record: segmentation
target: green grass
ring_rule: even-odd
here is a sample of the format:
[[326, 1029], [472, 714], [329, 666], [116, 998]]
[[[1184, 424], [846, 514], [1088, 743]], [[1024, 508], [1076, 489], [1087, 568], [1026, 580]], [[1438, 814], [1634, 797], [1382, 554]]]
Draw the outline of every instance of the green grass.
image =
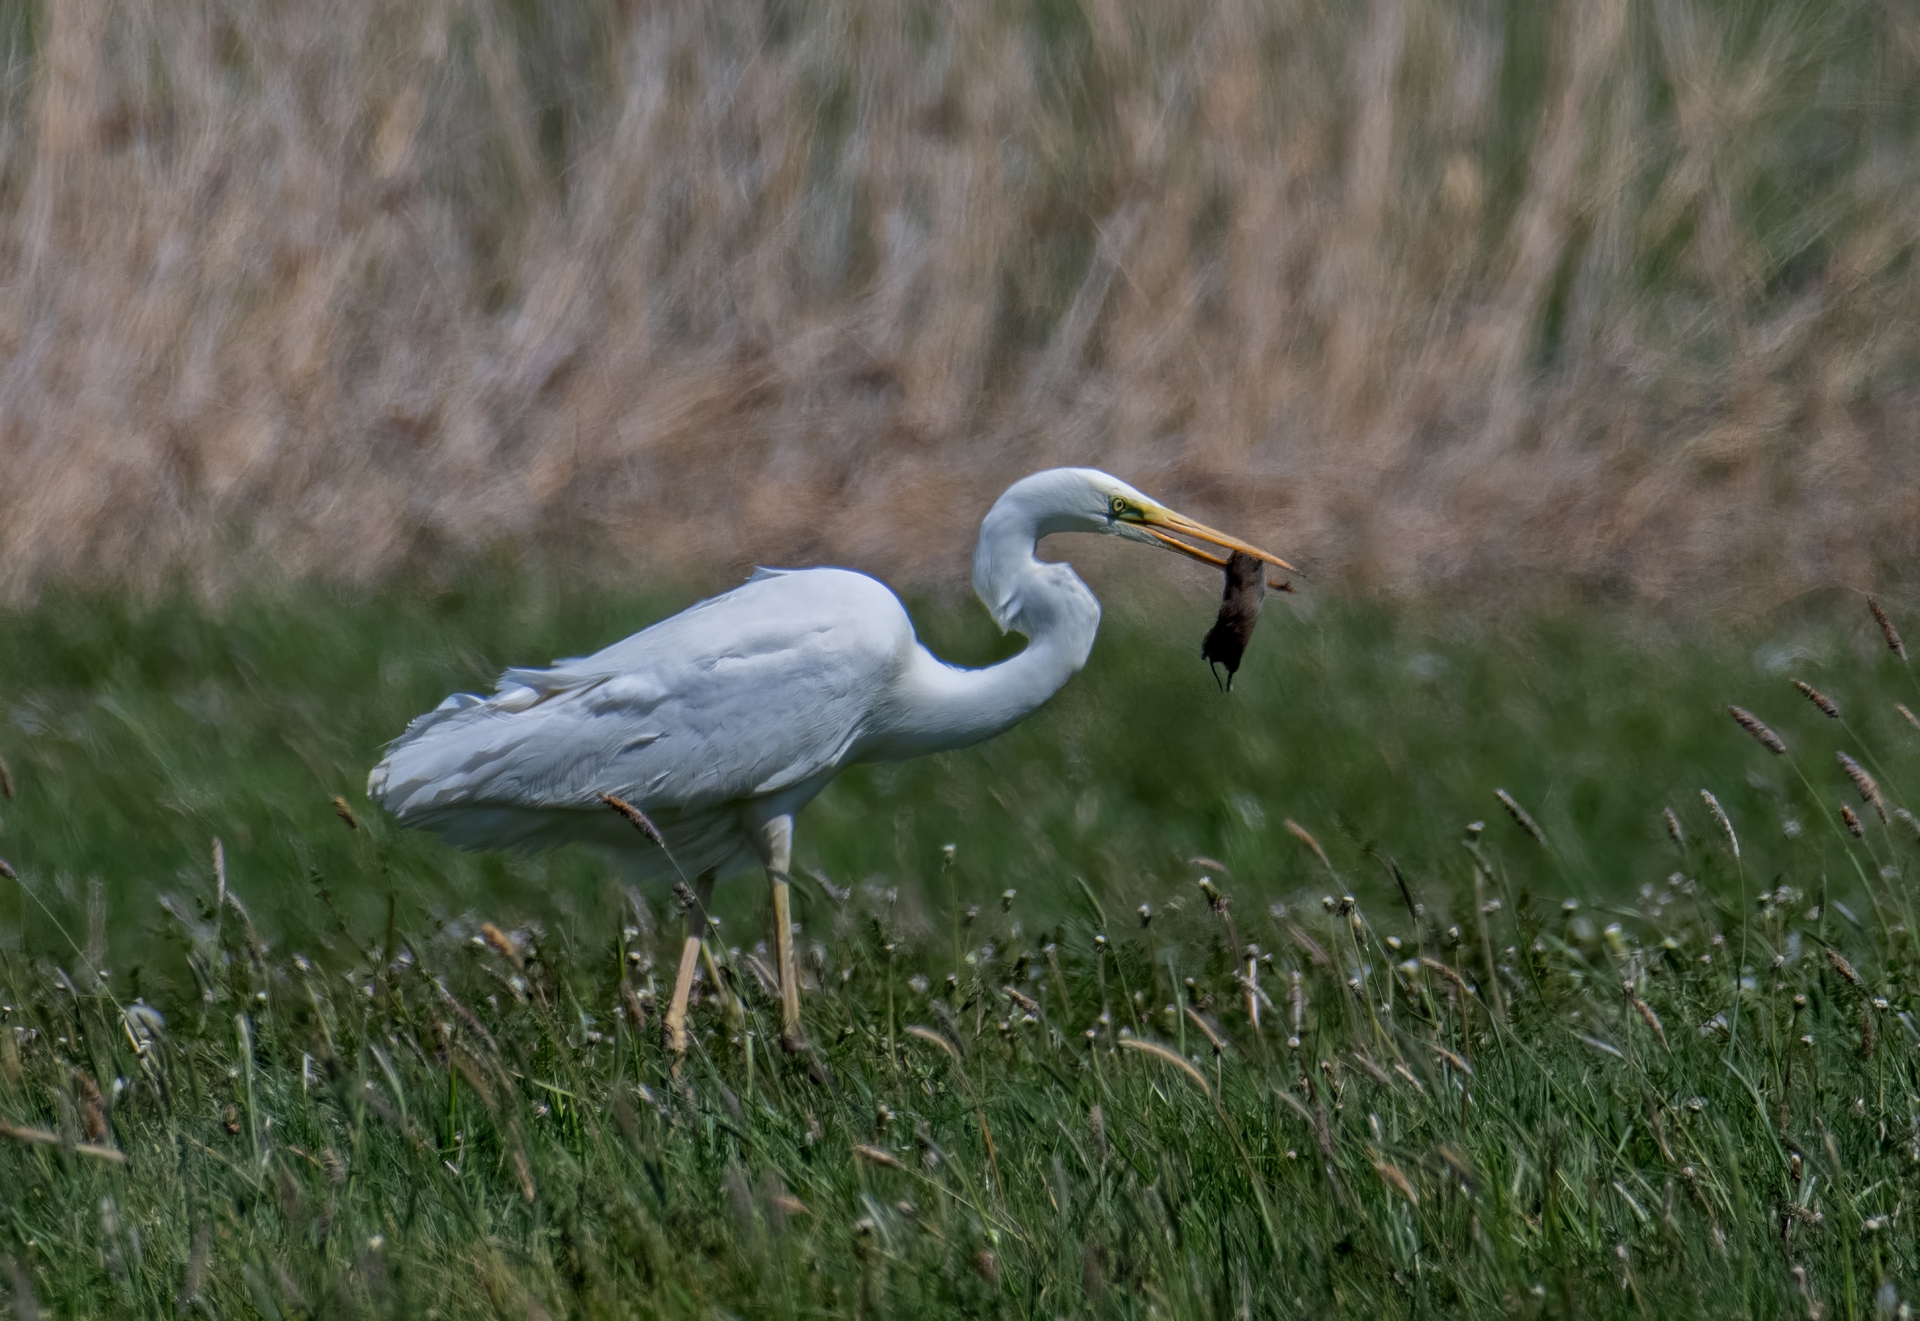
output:
[[[595, 647], [684, 601], [574, 594], [510, 575], [506, 586], [430, 596], [259, 595], [219, 610], [70, 596], [0, 620], [0, 742], [16, 791], [0, 808], [5, 903], [0, 1121], [0, 1233], [18, 1312], [325, 1315], [1567, 1315], [1890, 1316], [1920, 1285], [1911, 1196], [1920, 1164], [1911, 829], [1860, 801], [1832, 754], [1848, 750], [1878, 777], [1890, 813], [1920, 773], [1920, 737], [1893, 708], [1920, 691], [1852, 602], [1751, 630], [1692, 635], [1623, 619], [1540, 618], [1479, 624], [1343, 604], [1264, 621], [1234, 694], [1220, 695], [1195, 654], [1212, 606], [1196, 599], [1112, 612], [1088, 670], [1043, 714], [983, 749], [848, 775], [800, 818], [799, 864], [850, 896], [801, 880], [810, 1053], [781, 1054], [763, 976], [764, 888], [749, 878], [722, 887], [719, 986], [700, 982], [693, 1050], [675, 1077], [658, 1025], [681, 919], [586, 855], [465, 856], [392, 826], [359, 793], [381, 742], [450, 688], [484, 685], [498, 668]], [[946, 653], [980, 662], [1004, 648], [975, 606], [917, 610]], [[1729, 701], [1754, 709], [1792, 748], [1776, 759], [1726, 718]], [[1799, 676], [1836, 697], [1846, 719], [1830, 721], [1790, 687]], [[1540, 822], [1542, 845], [1500, 809], [1500, 786]], [[1257, 1023], [1233, 944], [1256, 946]], [[1722, 802], [1741, 843], [1739, 863], [1699, 791]], [[213, 839], [222, 840], [229, 903], [216, 905]], [[1210, 857], [1224, 918], [1194, 884]]]

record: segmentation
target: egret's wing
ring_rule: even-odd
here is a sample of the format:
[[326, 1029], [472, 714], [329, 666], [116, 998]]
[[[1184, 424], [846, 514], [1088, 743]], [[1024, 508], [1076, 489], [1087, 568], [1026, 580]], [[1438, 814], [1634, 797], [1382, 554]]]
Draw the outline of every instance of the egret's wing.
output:
[[757, 574], [752, 580], [596, 653], [545, 669], [509, 669], [491, 699], [458, 693], [413, 723], [371, 775], [368, 793], [402, 818], [460, 808], [576, 809], [594, 806], [600, 793], [614, 793], [649, 810], [683, 813], [780, 792], [844, 764], [913, 645], [912, 628], [896, 597], [875, 579], [839, 569]]

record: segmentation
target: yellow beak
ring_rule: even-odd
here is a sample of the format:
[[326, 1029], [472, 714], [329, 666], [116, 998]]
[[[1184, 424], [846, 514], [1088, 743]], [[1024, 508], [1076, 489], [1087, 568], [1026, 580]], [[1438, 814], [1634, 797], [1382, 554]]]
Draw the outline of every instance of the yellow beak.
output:
[[[1211, 553], [1176, 538], [1171, 533], [1242, 553], [1291, 572], [1297, 572], [1296, 568], [1280, 557], [1163, 507], [1142, 511], [1140, 526], [1165, 547], [1216, 567], [1225, 567], [1228, 557]], [[1293, 591], [1292, 584], [1269, 578], [1269, 586], [1281, 591]]]

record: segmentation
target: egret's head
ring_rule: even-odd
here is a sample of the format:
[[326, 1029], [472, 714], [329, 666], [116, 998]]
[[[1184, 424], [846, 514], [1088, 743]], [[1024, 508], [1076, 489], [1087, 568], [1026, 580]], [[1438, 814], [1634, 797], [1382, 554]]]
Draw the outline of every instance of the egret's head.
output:
[[1074, 531], [1102, 533], [1178, 552], [1214, 566], [1224, 565], [1226, 558], [1189, 543], [1198, 542], [1245, 553], [1274, 566], [1291, 571], [1293, 567], [1279, 557], [1176, 512], [1115, 477], [1093, 468], [1052, 469], [1029, 477], [1008, 492], [1009, 498], [1022, 490], [1034, 503], [1039, 534]]
[[[1203, 549], [1203, 544], [1244, 553], [1288, 571], [1293, 567], [1279, 557], [1181, 515], [1108, 473], [1088, 468], [1055, 468], [1030, 475], [1007, 489], [983, 520], [973, 571], [974, 588], [1002, 628], [1032, 631], [1020, 623], [1030, 604], [1023, 596], [1035, 568], [1061, 572], [1073, 585], [1079, 582], [1063, 565], [1036, 565], [1033, 552], [1037, 540], [1053, 533], [1074, 532], [1106, 534], [1175, 551], [1216, 567], [1226, 565], [1228, 556]], [[1097, 624], [1098, 606], [1082, 584], [1078, 589]]]

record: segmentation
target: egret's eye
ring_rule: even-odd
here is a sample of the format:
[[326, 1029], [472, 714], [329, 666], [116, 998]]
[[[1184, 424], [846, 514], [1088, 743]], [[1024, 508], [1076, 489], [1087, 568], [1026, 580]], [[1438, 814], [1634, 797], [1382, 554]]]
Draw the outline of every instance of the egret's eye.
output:
[[1130, 507], [1125, 497], [1114, 496], [1111, 501], [1112, 513], [1117, 516], [1123, 516], [1130, 512]]

